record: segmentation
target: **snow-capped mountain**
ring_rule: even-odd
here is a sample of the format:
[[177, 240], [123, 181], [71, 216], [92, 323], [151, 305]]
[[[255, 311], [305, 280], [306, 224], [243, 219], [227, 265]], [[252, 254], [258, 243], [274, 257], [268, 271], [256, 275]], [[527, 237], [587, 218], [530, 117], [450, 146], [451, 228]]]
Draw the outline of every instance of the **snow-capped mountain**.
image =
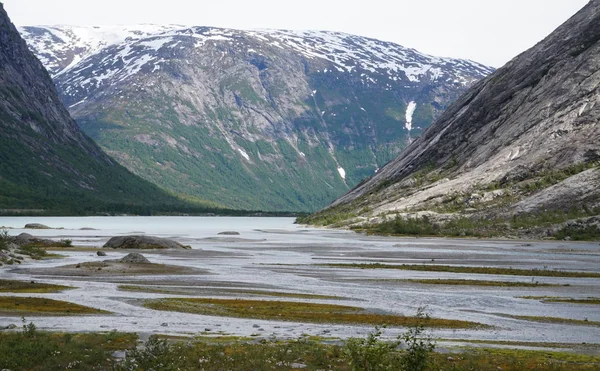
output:
[[247, 208], [309, 210], [323, 205], [376, 170], [394, 156], [462, 92], [494, 69], [470, 61], [430, 56], [396, 44], [337, 32], [266, 30], [245, 31], [220, 28], [142, 25], [129, 27], [22, 27], [20, 32], [51, 73], [65, 103], [84, 130], [122, 163], [140, 175], [172, 190]]

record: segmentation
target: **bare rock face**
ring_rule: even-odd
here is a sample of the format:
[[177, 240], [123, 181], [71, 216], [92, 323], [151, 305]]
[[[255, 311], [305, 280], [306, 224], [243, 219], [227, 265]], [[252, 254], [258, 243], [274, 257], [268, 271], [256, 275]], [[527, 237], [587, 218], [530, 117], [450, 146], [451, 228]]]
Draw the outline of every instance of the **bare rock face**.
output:
[[112, 238], [103, 246], [104, 248], [125, 249], [188, 249], [191, 247], [180, 244], [174, 240], [149, 236], [118, 236]]
[[150, 264], [150, 261], [145, 257], [141, 254], [137, 253], [130, 253], [118, 261], [121, 263], [142, 264]]
[[375, 175], [334, 202], [326, 212], [333, 213], [340, 209], [349, 214], [368, 217], [404, 211], [433, 210], [443, 213], [455, 212], [487, 218], [491, 216], [544, 212], [548, 210], [567, 211], [573, 208], [591, 210], [600, 206], [600, 67], [600, 1], [592, 0], [579, 12], [541, 42], [474, 86], [455, 103], [405, 151]]

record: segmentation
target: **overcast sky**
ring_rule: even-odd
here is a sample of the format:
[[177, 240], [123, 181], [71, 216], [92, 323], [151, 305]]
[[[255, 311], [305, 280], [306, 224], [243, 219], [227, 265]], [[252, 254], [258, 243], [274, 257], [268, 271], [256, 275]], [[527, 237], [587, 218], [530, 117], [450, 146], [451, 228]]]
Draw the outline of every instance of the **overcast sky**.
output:
[[365, 1], [347, 0], [310, 0], [296, 1], [274, 0], [212, 0], [208, 1], [176, 0], [104, 0], [100, 1], [78, 0], [1, 0], [15, 25], [105, 25], [145, 23], [224, 27], [245, 29], [256, 28], [272, 28], [302, 30], [328, 30], [346, 32], [398, 43], [432, 55], [466, 58], [486, 64], [499, 67], [543, 38], [586, 4], [588, 0], [372, 0]]

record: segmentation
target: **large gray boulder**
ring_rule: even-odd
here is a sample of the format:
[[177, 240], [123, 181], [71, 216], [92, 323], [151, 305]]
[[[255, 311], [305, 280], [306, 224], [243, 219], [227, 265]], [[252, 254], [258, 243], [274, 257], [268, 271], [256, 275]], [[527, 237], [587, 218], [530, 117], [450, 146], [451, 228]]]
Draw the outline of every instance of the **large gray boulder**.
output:
[[37, 223], [29, 223], [24, 226], [24, 229], [51, 229], [51, 228], [45, 225]]
[[42, 239], [31, 235], [27, 233], [22, 233], [17, 236], [13, 238], [13, 243], [14, 243], [20, 246], [27, 246], [31, 245], [44, 246], [51, 246], [57, 243], [53, 240], [47, 239]]
[[112, 238], [103, 246], [104, 248], [125, 249], [189, 249], [192, 247], [183, 245], [174, 240], [150, 236], [118, 236]]

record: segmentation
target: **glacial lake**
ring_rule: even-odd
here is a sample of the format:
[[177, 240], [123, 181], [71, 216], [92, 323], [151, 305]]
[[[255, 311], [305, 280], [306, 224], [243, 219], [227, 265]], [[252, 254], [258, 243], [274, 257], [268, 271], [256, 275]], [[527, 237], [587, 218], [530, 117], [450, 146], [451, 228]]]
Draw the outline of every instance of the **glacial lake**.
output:
[[[39, 328], [54, 331], [106, 331], [114, 329], [149, 334], [193, 335], [203, 333], [261, 337], [296, 338], [304, 334], [332, 337], [364, 336], [374, 328], [370, 325], [321, 324], [213, 316], [153, 310], [140, 305], [141, 300], [174, 297], [228, 298], [325, 303], [361, 307], [371, 312], [413, 316], [419, 307], [425, 307], [432, 317], [472, 321], [491, 326], [484, 329], [432, 329], [432, 335], [450, 341], [481, 340], [564, 343], [600, 343], [600, 305], [547, 301], [544, 297], [579, 299], [600, 296], [600, 278], [581, 278], [549, 277], [534, 274], [512, 275], [423, 271], [392, 269], [363, 269], [351, 266], [326, 266], [330, 264], [380, 263], [387, 265], [436, 265], [470, 267], [490, 267], [587, 272], [600, 272], [600, 246], [598, 242], [533, 241], [392, 237], [368, 236], [350, 231], [311, 228], [294, 224], [294, 218], [194, 217], [0, 217], [0, 226], [7, 227], [11, 236], [26, 232], [38, 237], [56, 240], [70, 239], [79, 249], [51, 249], [63, 258], [28, 262], [21, 266], [0, 266], [0, 278], [52, 283], [76, 287], [72, 290], [48, 294], [26, 294], [2, 293], [1, 296], [32, 296], [63, 300], [108, 311], [111, 315], [71, 316], [26, 316]], [[189, 250], [148, 250], [140, 252], [153, 263], [198, 269], [198, 274], [113, 275], [79, 276], [42, 273], [46, 270], [67, 265], [121, 258], [131, 251], [105, 249], [106, 257], [97, 256], [97, 252], [110, 237], [135, 234], [172, 238], [193, 248]], [[422, 283], [430, 279], [489, 281], [503, 282], [497, 286]], [[178, 293], [124, 291], [122, 285], [177, 289]], [[20, 323], [20, 317], [0, 313], [0, 327]], [[41, 223], [54, 228], [43, 230], [23, 230], [26, 223]], [[548, 323], [538, 316], [581, 321], [576, 323]], [[405, 330], [401, 328], [389, 328], [386, 334], [392, 337]], [[508, 286], [506, 282], [540, 284], [527, 286]], [[260, 293], [287, 293], [291, 296], [261, 295]], [[221, 235], [225, 231], [235, 231], [240, 235]]]

